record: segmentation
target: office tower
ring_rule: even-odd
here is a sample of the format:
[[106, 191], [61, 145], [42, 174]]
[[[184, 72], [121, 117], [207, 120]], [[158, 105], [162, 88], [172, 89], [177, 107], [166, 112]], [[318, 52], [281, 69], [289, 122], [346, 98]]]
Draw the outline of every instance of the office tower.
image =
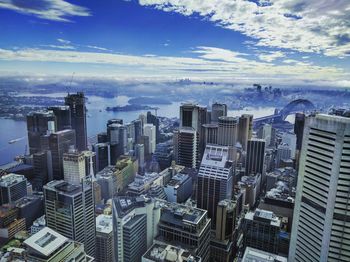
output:
[[200, 166], [197, 179], [198, 188], [197, 191], [197, 206], [208, 211], [208, 215], [212, 221], [212, 227], [215, 228], [216, 224], [216, 211], [218, 203], [222, 200], [227, 199], [231, 199], [233, 186], [233, 170], [232, 161], [229, 160], [229, 148], [224, 146], [211, 145], [207, 145]]
[[139, 139], [139, 144], [143, 144], [144, 147], [145, 157], [147, 159], [151, 158], [150, 157], [151, 151], [149, 139], [151, 139], [147, 136], [142, 135]]
[[49, 130], [52, 126], [55, 132], [55, 124], [56, 120], [55, 116], [53, 112], [47, 111], [39, 111], [37, 112], [33, 112], [28, 114], [27, 117], [27, 128], [28, 136], [29, 150], [30, 154], [33, 154], [42, 150], [41, 141], [41, 136], [46, 135], [48, 130]]
[[45, 214], [47, 226], [66, 237], [84, 244], [86, 252], [91, 256], [95, 256], [95, 223], [94, 200], [93, 192], [91, 184], [87, 181], [85, 181], [79, 186], [73, 185], [63, 181], [54, 180], [44, 186], [44, 190]]
[[101, 189], [101, 198], [105, 201], [112, 198], [118, 191], [118, 187], [121, 187], [121, 181], [118, 181], [118, 174], [121, 172], [114, 166], [107, 166], [96, 174], [96, 182], [100, 185]]
[[143, 134], [143, 128], [146, 123], [147, 125], [147, 117], [143, 114], [141, 113], [139, 116], [138, 120], [140, 120], [141, 124], [142, 132], [142, 136]]
[[45, 150], [46, 151], [41, 151], [33, 154], [33, 163], [34, 175], [31, 181], [32, 184], [34, 189], [38, 191], [42, 191], [42, 189], [43, 185], [47, 183], [52, 177], [52, 175], [51, 154], [49, 153]]
[[252, 133], [252, 129], [253, 115], [245, 114], [244, 114], [239, 117], [238, 132], [238, 141], [242, 146], [243, 150], [247, 150], [247, 144], [249, 139], [251, 139]]
[[167, 201], [172, 202], [182, 203], [186, 202], [187, 199], [191, 197], [192, 193], [192, 179], [193, 178], [188, 175], [184, 174], [176, 174], [176, 175], [172, 177], [170, 181], [164, 186], [164, 191], [167, 197]]
[[211, 119], [211, 123], [218, 123], [219, 119], [220, 118], [218, 117], [227, 116], [227, 106], [226, 104], [214, 103], [213, 105], [212, 103]]
[[117, 123], [112, 123], [107, 125], [107, 131], [108, 141], [110, 145], [110, 162], [113, 166], [115, 164], [118, 158], [126, 152], [127, 142], [127, 135], [125, 126], [122, 125]]
[[67, 183], [75, 185], [80, 185], [81, 181], [86, 175], [86, 166], [84, 153], [78, 151], [74, 149], [70, 149], [68, 152], [63, 154], [63, 161], [64, 179]]
[[302, 143], [303, 139], [303, 135], [305, 120], [305, 114], [301, 113], [296, 113], [295, 116], [294, 128], [294, 132], [296, 135], [296, 148], [297, 150], [301, 150]]
[[105, 167], [109, 165], [110, 161], [108, 160], [110, 159], [109, 155], [109, 151], [110, 145], [107, 143], [98, 143], [93, 145], [93, 149], [96, 155], [96, 171], [98, 172], [105, 168]]
[[219, 145], [235, 147], [237, 141], [238, 123], [238, 118], [224, 116], [220, 117], [219, 116], [218, 125], [218, 143]]
[[267, 147], [274, 146], [276, 141], [276, 130], [269, 124], [265, 124], [259, 129], [257, 134], [258, 136], [258, 138], [263, 139], [265, 140], [266, 144]]
[[11, 204], [15, 202], [17, 200], [27, 195], [27, 179], [22, 175], [21, 175], [10, 173], [11, 174], [4, 175], [0, 177], [0, 206], [6, 204]]
[[204, 150], [204, 136], [202, 128], [202, 125], [207, 123], [207, 108], [193, 104], [189, 103], [191, 104], [184, 104], [180, 106], [180, 129], [183, 128], [193, 128], [198, 134], [198, 152], [200, 158]]
[[156, 145], [156, 149], [154, 155], [153, 155], [156, 161], [158, 162], [160, 170], [164, 170], [166, 168], [170, 166], [173, 159], [173, 142], [172, 140], [168, 140], [168, 141], [163, 143], [159, 143]]
[[136, 144], [135, 147], [135, 157], [137, 158], [138, 162], [138, 164], [139, 168], [138, 173], [143, 174], [144, 172], [145, 162], [145, 158], [144, 145], [142, 144]]
[[242, 259], [241, 262], [250, 262], [254, 261], [265, 262], [286, 262], [288, 261], [287, 257], [282, 256], [278, 255], [268, 252], [253, 248], [249, 247], [247, 247], [245, 251]]
[[242, 176], [240, 181], [238, 183], [240, 189], [245, 191], [245, 195], [244, 200], [245, 200], [244, 204], [249, 206], [251, 208], [255, 206], [256, 202], [259, 197], [261, 189], [262, 177], [260, 173], [257, 174], [253, 176]]
[[217, 144], [218, 138], [218, 124], [205, 124], [203, 125], [204, 141], [204, 146], [206, 147], [207, 144]]
[[23, 258], [27, 261], [38, 261], [42, 262], [59, 261], [85, 261], [87, 262], [94, 261], [94, 259], [85, 253], [86, 247], [81, 243], [73, 241], [53, 230], [48, 227], [44, 227], [44, 228], [30, 237], [24, 241], [24, 246], [25, 244], [27, 250], [27, 254]]
[[76, 134], [76, 146], [78, 150], [82, 151], [87, 149], [87, 130], [86, 117], [85, 98], [84, 93], [80, 92], [76, 93], [78, 94], [68, 94], [65, 98], [65, 105], [69, 106], [71, 115], [71, 121], [72, 129], [74, 129]]
[[36, 219], [44, 214], [43, 196], [41, 195], [30, 195], [32, 196], [27, 196], [23, 197], [15, 202], [15, 205], [18, 210], [18, 217], [19, 219], [24, 218], [25, 222], [26, 228], [29, 228]]
[[194, 262], [200, 262], [202, 261], [200, 257], [193, 255], [190, 251], [177, 246], [170, 245], [163, 243], [159, 242], [161, 243], [154, 243], [149, 249], [142, 257], [142, 258], [141, 262], [150, 262], [169, 261]]
[[279, 146], [278, 144], [276, 155], [276, 166], [277, 168], [281, 167], [283, 161], [289, 160], [292, 156], [290, 146], [286, 144], [280, 144]]
[[98, 133], [97, 136], [97, 143], [107, 143], [108, 141], [108, 137], [107, 132], [100, 132], [102, 133]]
[[287, 133], [287, 132], [282, 134], [282, 143], [286, 144], [290, 148], [291, 154], [291, 158], [295, 159], [296, 151], [296, 142], [297, 138], [295, 134], [293, 133]]
[[256, 174], [260, 174], [263, 175], [264, 173], [264, 165], [265, 145], [265, 140], [261, 139], [250, 139], [252, 140], [248, 140], [247, 149], [246, 163], [245, 172], [246, 175]]
[[56, 127], [57, 131], [68, 129], [72, 129], [71, 120], [71, 116], [70, 107], [68, 106], [55, 106], [53, 107], [48, 107], [48, 110], [53, 112], [56, 118]]
[[289, 256], [289, 261], [350, 261], [350, 255], [348, 252], [350, 246], [348, 240], [350, 237], [349, 229], [350, 225], [349, 212], [349, 196], [350, 188], [349, 184], [350, 136], [350, 118], [330, 115], [319, 114], [306, 118], [301, 152], [297, 187]]
[[232, 238], [236, 227], [236, 202], [232, 200], [226, 199], [220, 201], [217, 206], [216, 219], [216, 225], [215, 236], [211, 240], [210, 252], [210, 256], [213, 261], [222, 262], [229, 262], [232, 256], [233, 248]]
[[158, 142], [160, 138], [160, 133], [159, 124], [160, 122], [158, 117], [154, 115], [150, 112], [148, 110], [147, 115], [147, 123], [149, 124], [153, 124], [155, 126], [156, 134], [156, 138], [155, 143], [159, 143]]
[[63, 164], [63, 153], [68, 152], [69, 148], [75, 147], [76, 140], [75, 131], [70, 129], [66, 129], [68, 130], [63, 130], [55, 132], [51, 134], [50, 135], [48, 139], [49, 141], [49, 149], [51, 153], [52, 165], [52, 173], [53, 179], [58, 180], [63, 179], [64, 177]]
[[175, 160], [178, 165], [182, 165], [186, 167], [192, 168], [196, 168], [198, 166], [199, 158], [199, 139], [198, 134], [195, 129], [189, 127], [185, 127], [178, 130], [174, 132], [174, 142]]
[[104, 215], [102, 214], [96, 217], [96, 253], [95, 258], [96, 262], [113, 262], [114, 260], [114, 247], [113, 224], [113, 219], [111, 215]]
[[140, 138], [143, 134], [143, 129], [141, 120], [137, 119], [137, 120], [132, 121], [133, 126], [134, 124], [134, 128], [133, 128], [135, 133], [134, 134], [134, 141], [135, 143], [139, 143], [139, 140]]
[[192, 251], [194, 255], [201, 257], [202, 261], [205, 262], [209, 261], [210, 245], [210, 235], [211, 221], [207, 215], [207, 211], [202, 209], [192, 207], [176, 203], [171, 203], [166, 201], [158, 200], [161, 211], [158, 227], [158, 236], [155, 241], [161, 241], [168, 244], [175, 243], [179, 246], [183, 246]]
[[113, 199], [113, 225], [115, 260], [119, 262], [126, 262], [131, 261], [136, 262], [141, 261], [142, 256], [152, 244], [157, 232], [157, 226], [160, 215], [160, 210], [159, 206], [156, 206], [155, 201], [144, 197], [124, 197], [120, 196]]
[[145, 124], [143, 130], [144, 136], [150, 137], [149, 138], [149, 146], [150, 152], [152, 155], [155, 151], [156, 145], [156, 129], [154, 125], [152, 124]]
[[245, 214], [243, 222], [244, 247], [250, 247], [269, 252], [276, 254], [278, 253], [278, 242], [281, 226], [281, 220], [275, 216], [273, 212], [257, 209], [255, 211], [251, 211]]

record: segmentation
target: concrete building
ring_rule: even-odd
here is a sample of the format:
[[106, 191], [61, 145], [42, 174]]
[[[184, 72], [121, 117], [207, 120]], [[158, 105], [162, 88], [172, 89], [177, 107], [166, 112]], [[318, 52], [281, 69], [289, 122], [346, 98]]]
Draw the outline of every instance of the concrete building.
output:
[[257, 249], [251, 247], [247, 247], [244, 253], [244, 255], [241, 261], [242, 262], [258, 262], [256, 261], [263, 262], [286, 262], [288, 261], [287, 257], [282, 256], [271, 253]]
[[172, 203], [165, 201], [157, 200], [161, 211], [158, 229], [159, 234], [155, 241], [158, 243], [158, 241], [168, 244], [176, 245], [188, 250], [194, 255], [201, 257], [202, 261], [205, 262], [209, 261], [210, 245], [210, 235], [211, 221], [207, 216], [207, 212], [208, 211], [176, 203]]
[[26, 247], [26, 261], [45, 262], [53, 262], [57, 261], [64, 262], [75, 261], [90, 262], [95, 260], [86, 254], [84, 249], [84, 245], [78, 242], [73, 241], [56, 232], [48, 227], [46, 227], [41, 230], [30, 237], [23, 242]]
[[111, 215], [104, 215], [102, 214], [96, 217], [96, 247], [95, 260], [98, 262], [113, 262], [114, 260], [114, 247], [113, 224], [113, 219]]
[[12, 205], [7, 204], [5, 205], [0, 206], [0, 243], [5, 243], [12, 239], [15, 235], [17, 233], [21, 231], [25, 231], [26, 229], [26, 225], [25, 218], [19, 218], [19, 214], [18, 216], [19, 211], [17, 208], [12, 206]]
[[132, 261], [137, 262], [141, 261], [142, 256], [152, 244], [154, 239], [157, 234], [157, 226], [160, 216], [160, 210], [159, 206], [155, 204], [155, 201], [142, 197], [120, 197], [113, 198], [113, 220], [114, 228], [113, 226], [114, 241], [115, 261], [122, 262]]
[[219, 202], [225, 199], [231, 199], [233, 187], [233, 170], [232, 161], [229, 160], [229, 147], [225, 146], [211, 145], [207, 145], [202, 160], [199, 170], [197, 180], [198, 187], [197, 192], [197, 206], [208, 211], [208, 217], [210, 217], [212, 221], [212, 227], [215, 228], [216, 224], [216, 209]]
[[295, 134], [293, 133], [287, 132], [282, 134], [282, 140], [281, 142], [289, 146], [289, 147], [291, 151], [291, 158], [295, 159], [296, 152], [296, 148], [297, 138]]
[[145, 124], [143, 128], [143, 131], [144, 135], [149, 137], [149, 146], [150, 152], [152, 155], [155, 151], [156, 147], [156, 127], [152, 124]]
[[142, 257], [142, 258], [141, 262], [175, 262], [179, 261], [186, 262], [200, 262], [202, 261], [200, 257], [192, 255], [188, 250], [183, 249], [180, 247], [169, 245], [162, 243], [154, 243], [147, 251]]
[[119, 170], [114, 166], [108, 166], [96, 174], [96, 183], [100, 184], [101, 192], [101, 198], [105, 201], [112, 198], [117, 192], [121, 191], [122, 186], [121, 175], [120, 170]]
[[293, 222], [289, 258], [290, 261], [350, 261], [350, 245], [349, 241], [350, 237], [349, 229], [350, 227], [349, 204], [350, 180], [349, 176], [350, 168], [350, 118], [333, 115], [316, 114], [306, 118], [301, 152]]
[[247, 205], [248, 203], [250, 208], [251, 208], [256, 205], [255, 204], [260, 194], [261, 184], [261, 176], [262, 175], [258, 174], [254, 176], [244, 176], [240, 179], [242, 180], [238, 182], [239, 187], [245, 190], [245, 194], [244, 198], [245, 200], [244, 204]]
[[87, 181], [83, 183], [79, 186], [73, 185], [61, 180], [62, 181], [52, 181], [44, 186], [45, 214], [47, 226], [66, 237], [84, 244], [86, 252], [91, 256], [95, 256], [95, 224], [94, 203], [94, 199], [92, 187]]
[[127, 187], [134, 179], [138, 170], [138, 160], [132, 157], [128, 156], [123, 156], [118, 159], [118, 160], [116, 164], [117, 172], [117, 182], [121, 187], [118, 188], [118, 192], [127, 188]]
[[56, 120], [56, 127], [57, 131], [59, 131], [67, 129], [72, 129], [71, 118], [70, 106], [53, 106], [51, 107], [47, 107], [48, 111], [52, 111], [54, 113]]
[[127, 191], [128, 195], [133, 196], [139, 196], [147, 194], [149, 190], [150, 190], [152, 185], [157, 185], [163, 187], [164, 183], [164, 175], [162, 175], [154, 172], [152, 173], [146, 173], [146, 174], [142, 176], [140, 175], [136, 175], [134, 181], [128, 185], [128, 189]]
[[167, 197], [167, 201], [171, 202], [184, 203], [192, 194], [192, 178], [185, 174], [180, 174], [182, 173], [174, 175], [169, 182], [164, 186], [164, 190]]
[[281, 220], [275, 216], [273, 212], [257, 209], [253, 212], [253, 211], [248, 212], [245, 216], [243, 222], [244, 247], [250, 247], [255, 248], [272, 253], [277, 254], [278, 252], [278, 247], [279, 235], [281, 227]]
[[86, 168], [85, 157], [84, 153], [80, 152], [76, 150], [73, 149], [68, 151], [68, 152], [63, 154], [63, 160], [64, 180], [67, 182], [71, 184], [78, 185], [80, 184], [82, 180], [86, 175]]
[[291, 159], [292, 156], [290, 146], [287, 144], [280, 144], [279, 146], [278, 144], [276, 155], [276, 168], [280, 168], [282, 165], [282, 161], [285, 161]]
[[138, 162], [139, 169], [138, 172], [142, 174], [144, 173], [145, 163], [145, 148], [143, 144], [136, 144], [135, 147], [135, 157], [137, 158]]
[[21, 175], [10, 173], [11, 174], [4, 175], [0, 177], [0, 206], [4, 204], [11, 204], [23, 197], [27, 195], [27, 179], [22, 175]]
[[127, 152], [127, 135], [126, 128], [124, 125], [117, 123], [112, 122], [108, 124], [107, 125], [107, 133], [108, 141], [110, 145], [110, 162], [113, 166], [114, 165], [119, 157]]
[[44, 215], [40, 217], [35, 220], [30, 228], [30, 235], [32, 235], [38, 232], [46, 226], [46, 224], [45, 215]]
[[205, 124], [203, 125], [204, 139], [204, 148], [205, 148], [207, 144], [217, 144], [218, 138], [218, 124]]

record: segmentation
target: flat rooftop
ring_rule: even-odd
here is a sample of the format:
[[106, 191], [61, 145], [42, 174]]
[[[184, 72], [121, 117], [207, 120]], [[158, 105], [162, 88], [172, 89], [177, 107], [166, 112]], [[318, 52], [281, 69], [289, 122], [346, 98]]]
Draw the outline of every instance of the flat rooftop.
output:
[[10, 174], [4, 175], [0, 177], [0, 186], [3, 187], [7, 187], [18, 183], [26, 180], [24, 176], [22, 175], [11, 173]]
[[280, 227], [281, 223], [281, 220], [277, 217], [276, 217], [274, 213], [270, 211], [259, 209], [254, 210], [256, 211], [251, 211], [247, 213], [246, 212], [245, 219], [250, 220], [259, 221], [263, 222], [268, 223], [272, 226], [275, 226]]
[[[49, 189], [57, 191], [57, 192], [65, 195], [72, 196], [76, 195], [82, 192], [82, 186], [81, 186], [70, 184], [63, 180], [55, 180], [48, 183], [43, 187], [45, 188], [49, 188]], [[84, 187], [85, 190], [91, 189], [91, 186], [86, 184]]]
[[260, 250], [254, 248], [248, 247], [247, 247], [244, 254], [242, 261], [243, 262], [287, 262], [287, 257], [285, 257], [274, 254]]
[[112, 232], [113, 230], [113, 225], [112, 216], [110, 215], [106, 215], [102, 214], [96, 217], [96, 231], [99, 232], [108, 234]]
[[43, 256], [48, 257], [68, 241], [69, 241], [69, 239], [65, 237], [51, 229], [47, 227], [44, 227], [44, 228], [30, 237], [26, 240], [25, 239], [24, 244], [35, 251]]

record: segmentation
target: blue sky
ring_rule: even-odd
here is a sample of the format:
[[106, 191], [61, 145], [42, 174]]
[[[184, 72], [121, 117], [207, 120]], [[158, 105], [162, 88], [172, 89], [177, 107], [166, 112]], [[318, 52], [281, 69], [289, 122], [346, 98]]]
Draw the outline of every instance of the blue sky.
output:
[[186, 78], [204, 80], [227, 81], [245, 84], [257, 82], [269, 84], [313, 85], [343, 87], [350, 87], [350, 0], [257, 0], [253, 1], [233, 0], [92, 0], [86, 1], [68, 0], [0, 0], [0, 75], [33, 75], [44, 76], [71, 75], [74, 71], [77, 76], [122, 79], [145, 79], [164, 80]]

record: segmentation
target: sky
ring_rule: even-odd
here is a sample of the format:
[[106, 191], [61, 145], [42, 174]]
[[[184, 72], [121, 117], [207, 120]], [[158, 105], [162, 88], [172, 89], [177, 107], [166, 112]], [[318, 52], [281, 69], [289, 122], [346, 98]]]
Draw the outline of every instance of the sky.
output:
[[0, 0], [0, 76], [26, 75], [42, 77], [74, 75], [83, 78], [94, 77], [130, 80], [135, 79], [176, 80], [185, 78], [250, 84], [257, 83], [265, 84], [318, 86], [331, 87], [350, 87], [350, 0], [144, 0]]

